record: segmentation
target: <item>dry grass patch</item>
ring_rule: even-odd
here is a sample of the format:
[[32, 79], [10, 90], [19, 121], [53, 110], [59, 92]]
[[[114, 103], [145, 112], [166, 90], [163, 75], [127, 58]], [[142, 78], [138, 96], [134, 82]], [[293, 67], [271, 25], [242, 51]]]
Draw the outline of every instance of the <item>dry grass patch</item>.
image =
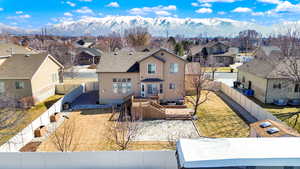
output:
[[[115, 150], [118, 148], [110, 142], [107, 141], [107, 127], [113, 123], [109, 119], [111, 115], [111, 109], [101, 109], [97, 110], [84, 110], [81, 112], [73, 112], [69, 117], [68, 121], [73, 121], [76, 123], [75, 127], [74, 138], [76, 138], [72, 144], [75, 144], [71, 147], [76, 147], [75, 151], [102, 151]], [[171, 149], [175, 148], [168, 142], [143, 142], [132, 142], [129, 147], [129, 150], [152, 150]], [[50, 138], [53, 138], [53, 134], [38, 147], [37, 151], [42, 152], [54, 152], [58, 151], [53, 142]], [[60, 126], [57, 130], [62, 130], [64, 126]], [[65, 122], [61, 125], [63, 125], [67, 122]]]
[[17, 112], [15, 113], [24, 113], [24, 117], [23, 118], [19, 124], [13, 127], [8, 129], [0, 130], [0, 145], [5, 143], [6, 142], [12, 137], [26, 127], [33, 121], [36, 119], [49, 108], [56, 102], [61, 98], [64, 96], [62, 95], [55, 95], [50, 97], [43, 102], [39, 103], [30, 109]]
[[[249, 135], [249, 127], [231, 108], [218, 96], [214, 93], [210, 93], [208, 101], [199, 106], [197, 115], [199, 119], [196, 121], [196, 125], [200, 131], [203, 136], [212, 137], [248, 137]], [[187, 96], [190, 97], [192, 96]]]

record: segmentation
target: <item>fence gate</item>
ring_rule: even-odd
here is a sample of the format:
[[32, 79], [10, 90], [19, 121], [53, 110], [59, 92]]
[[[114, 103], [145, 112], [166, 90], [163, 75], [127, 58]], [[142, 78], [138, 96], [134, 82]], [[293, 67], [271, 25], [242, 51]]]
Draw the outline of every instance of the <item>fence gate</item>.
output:
[[99, 89], [99, 84], [96, 80], [96, 82], [89, 82], [85, 83], [85, 86], [86, 92], [93, 91], [98, 91]]

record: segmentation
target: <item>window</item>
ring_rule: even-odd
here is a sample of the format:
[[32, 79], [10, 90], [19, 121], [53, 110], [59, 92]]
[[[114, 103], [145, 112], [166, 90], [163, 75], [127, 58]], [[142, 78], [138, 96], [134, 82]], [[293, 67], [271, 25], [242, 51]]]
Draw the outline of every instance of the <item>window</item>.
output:
[[111, 81], [113, 82], [112, 86], [113, 92], [114, 93], [118, 94], [119, 93], [125, 94], [130, 92], [132, 91], [132, 87], [131, 80], [130, 78], [126, 79], [125, 78], [123, 79], [117, 79], [115, 78]]
[[52, 76], [52, 82], [54, 83], [58, 81], [58, 73], [53, 73]]
[[281, 89], [281, 84], [279, 83], [277, 84], [273, 84], [273, 88], [276, 89]]
[[242, 77], [242, 81], [243, 83], [247, 80], [245, 80], [245, 76]]
[[158, 93], [158, 89], [157, 84], [147, 84], [147, 93], [151, 95], [159, 94]]
[[16, 81], [15, 84], [16, 89], [24, 89], [25, 85], [23, 81]]
[[148, 74], [155, 74], [156, 72], [156, 65], [154, 64], [148, 64]]
[[177, 86], [173, 83], [170, 83], [169, 85], [169, 89], [175, 89], [176, 87]]
[[160, 92], [162, 95], [163, 91], [163, 84], [160, 84]]
[[294, 91], [295, 93], [299, 93], [300, 91], [300, 85], [299, 84], [295, 84], [295, 88]]
[[5, 92], [5, 83], [4, 82], [0, 82], [0, 95], [3, 95]]
[[170, 73], [177, 73], [178, 71], [178, 64], [176, 63], [171, 63], [170, 66]]

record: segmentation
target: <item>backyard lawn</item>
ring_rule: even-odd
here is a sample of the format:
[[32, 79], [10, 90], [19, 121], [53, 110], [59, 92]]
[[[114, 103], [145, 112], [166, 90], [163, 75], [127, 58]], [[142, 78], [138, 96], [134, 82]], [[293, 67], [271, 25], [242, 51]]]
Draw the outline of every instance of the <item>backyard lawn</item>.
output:
[[[100, 109], [98, 110], [84, 110], [81, 112], [74, 112], [70, 115], [68, 120], [63, 125], [69, 122], [75, 122], [74, 128], [74, 141], [71, 146], [73, 150], [71, 151], [98, 151], [113, 150], [117, 150], [113, 143], [107, 141], [108, 126], [113, 123], [109, 119], [111, 115], [111, 109]], [[135, 142], [132, 142], [128, 150], [153, 150], [170, 149], [175, 148], [167, 141], [139, 141]], [[54, 135], [52, 134], [48, 139], [41, 143], [37, 150], [37, 151], [42, 152], [54, 152], [58, 151], [53, 143], [53, 139]], [[56, 130], [63, 130], [63, 126], [61, 126]]]
[[[208, 137], [249, 137], [249, 127], [231, 108], [218, 96], [214, 93], [209, 93], [209, 99], [198, 108], [198, 119], [195, 123], [199, 130], [202, 135]], [[187, 96], [190, 97], [192, 96]], [[190, 106], [192, 105], [187, 105]]]
[[57, 101], [64, 96], [62, 95], [55, 95], [47, 99], [43, 102], [39, 103], [33, 107], [27, 110], [15, 112], [18, 113], [24, 113], [24, 116], [22, 120], [18, 124], [18, 125], [8, 129], [0, 130], [0, 145], [4, 143], [27, 126], [34, 120], [37, 118], [50, 107]]

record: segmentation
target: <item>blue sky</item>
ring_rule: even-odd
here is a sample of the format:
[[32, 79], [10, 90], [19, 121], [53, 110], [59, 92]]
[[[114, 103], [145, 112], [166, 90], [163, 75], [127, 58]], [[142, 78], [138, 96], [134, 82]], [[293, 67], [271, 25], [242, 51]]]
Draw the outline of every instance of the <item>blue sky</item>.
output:
[[280, 22], [284, 20], [300, 20], [300, 0], [158, 0], [117, 0], [119, 1], [113, 0], [0, 0], [0, 22], [8, 25], [17, 26], [25, 28], [40, 28], [40, 27], [65, 21], [76, 20], [85, 16], [98, 17], [104, 17], [108, 15], [138, 15], [146, 17], [175, 17], [184, 18], [188, 17], [193, 18], [212, 18], [216, 17], [221, 18], [227, 18], [244, 21], [249, 21], [267, 25]]

